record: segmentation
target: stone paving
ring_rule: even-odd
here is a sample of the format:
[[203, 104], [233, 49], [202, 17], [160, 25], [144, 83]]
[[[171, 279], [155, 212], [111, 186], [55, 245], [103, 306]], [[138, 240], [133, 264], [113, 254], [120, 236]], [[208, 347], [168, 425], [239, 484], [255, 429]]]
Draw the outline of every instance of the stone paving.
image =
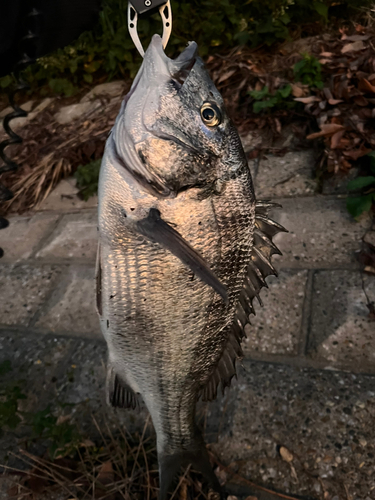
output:
[[[375, 300], [375, 276], [361, 275], [356, 258], [363, 236], [371, 224], [367, 216], [355, 221], [347, 214], [344, 195], [332, 183], [324, 186], [323, 194], [317, 194], [318, 186], [313, 174], [314, 156], [312, 150], [288, 152], [284, 157], [268, 155], [257, 164], [250, 161], [258, 199], [272, 199], [283, 206], [272, 214], [290, 232], [277, 235], [276, 242], [284, 255], [275, 257], [275, 266], [279, 271], [279, 278], [268, 278], [269, 289], [261, 291], [265, 308], [259, 308], [247, 329], [248, 336], [244, 346], [245, 357], [238, 380], [226, 395], [204, 410], [209, 414], [207, 437], [224, 464], [234, 463], [239, 472], [255, 482], [288, 493], [329, 500], [375, 498], [375, 323], [369, 319], [364, 288], [371, 300]], [[27, 403], [37, 409], [58, 399], [81, 406], [76, 415], [84, 426], [90, 412], [103, 412], [103, 394], [105, 351], [94, 306], [94, 272], [97, 243], [96, 197], [86, 203], [78, 199], [73, 180], [64, 180], [36, 212], [10, 218], [10, 226], [0, 232], [0, 246], [5, 250], [0, 265], [0, 362], [11, 359], [14, 377], [26, 378]], [[13, 431], [1, 437], [0, 446], [4, 459], [8, 450], [13, 449], [22, 434]], [[276, 451], [281, 444], [290, 449], [294, 458], [291, 462], [284, 461]], [[127, 418], [127, 424], [143, 421], [142, 415], [132, 416]], [[74, 381], [70, 383], [69, 374], [73, 369]]]

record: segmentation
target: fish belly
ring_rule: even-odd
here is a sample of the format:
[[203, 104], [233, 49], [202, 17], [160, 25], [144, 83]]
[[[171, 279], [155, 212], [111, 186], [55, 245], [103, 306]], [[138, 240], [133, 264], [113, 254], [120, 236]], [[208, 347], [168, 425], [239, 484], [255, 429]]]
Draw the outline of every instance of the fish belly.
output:
[[197, 191], [189, 190], [170, 200], [155, 200], [155, 206], [161, 214], [205, 259], [218, 277], [228, 289], [229, 304], [225, 305], [220, 296], [198, 278], [176, 257], [156, 243], [152, 243], [137, 233], [129, 222], [129, 215], [124, 222], [120, 212], [122, 208], [130, 215], [135, 207], [151, 201], [142, 197], [135, 199], [134, 192], [115, 183], [105, 193], [101, 200], [99, 223], [101, 235], [100, 263], [101, 269], [101, 327], [109, 349], [109, 360], [117, 374], [137, 393], [141, 394], [151, 415], [158, 439], [158, 450], [172, 452], [194, 441], [196, 435], [194, 420], [195, 405], [199, 392], [212, 373], [220, 358], [227, 336], [228, 326], [234, 319], [237, 299], [242, 287], [251, 249], [255, 207], [249, 173], [245, 173], [229, 181], [221, 194], [202, 198]]

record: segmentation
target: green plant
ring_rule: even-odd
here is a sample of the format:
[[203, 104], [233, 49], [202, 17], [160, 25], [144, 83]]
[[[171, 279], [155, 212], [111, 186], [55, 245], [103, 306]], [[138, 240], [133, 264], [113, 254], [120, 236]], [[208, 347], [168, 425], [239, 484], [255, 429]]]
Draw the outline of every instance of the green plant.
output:
[[[31, 440], [43, 438], [49, 443], [49, 452], [51, 459], [61, 456], [65, 456], [70, 454], [75, 451], [82, 439], [77, 431], [75, 426], [70, 423], [68, 418], [64, 417], [58, 417], [53, 414], [50, 406], [41, 411], [31, 413], [19, 410], [19, 401], [27, 399], [27, 396], [22, 392], [21, 388], [23, 381], [7, 381], [1, 380], [0, 387], [0, 435], [6, 428], [15, 430], [20, 423], [31, 428]], [[5, 360], [0, 365], [0, 377], [3, 377], [12, 371], [11, 361]]]
[[254, 98], [255, 102], [253, 104], [253, 110], [256, 114], [266, 109], [270, 109], [274, 108], [278, 109], [283, 108], [293, 108], [297, 103], [294, 101], [287, 99], [291, 96], [292, 88], [290, 84], [276, 90], [273, 94], [270, 93], [268, 86], [263, 87], [263, 89], [259, 91], [254, 90], [254, 91], [249, 92], [249, 95]]
[[74, 175], [77, 181], [77, 186], [80, 190], [80, 195], [86, 202], [89, 197], [95, 195], [97, 192], [98, 188], [99, 170], [100, 172], [101, 159], [97, 159], [83, 166], [79, 166], [77, 170]]
[[[21, 421], [18, 405], [19, 400], [27, 399], [19, 386], [21, 382], [12, 381], [3, 383], [0, 386], [0, 433], [3, 427], [7, 427], [12, 429], [16, 428]], [[1, 377], [11, 372], [12, 368], [9, 360], [5, 360], [0, 365], [0, 375]]]
[[[288, 39], [290, 28], [308, 22], [326, 23], [330, 19], [331, 11], [334, 17], [370, 4], [371, 0], [342, 0], [338, 3], [331, 0], [258, 0], [242, 2], [233, 2], [229, 0], [182, 0], [173, 2], [173, 32], [167, 51], [169, 55], [174, 55], [183, 48], [188, 40], [195, 40], [199, 46], [200, 55], [205, 56], [213, 50], [224, 50], [239, 44], [245, 44], [253, 47], [263, 44], [270, 45], [276, 41]], [[127, 0], [104, 0], [97, 26], [91, 31], [83, 33], [74, 43], [38, 60], [37, 64], [26, 69], [25, 76], [34, 90], [42, 86], [44, 91], [51, 91], [71, 96], [81, 84], [93, 82], [100, 77], [106, 76], [110, 79], [115, 77], [134, 76], [141, 62], [141, 58], [135, 49], [128, 33], [126, 16], [127, 8]], [[139, 19], [139, 30], [142, 42], [146, 47], [153, 33], [161, 32], [160, 16], [155, 15], [145, 19]], [[9, 75], [0, 79], [0, 87], [5, 88], [11, 85], [13, 80]], [[303, 78], [308, 78], [309, 71], [304, 71]], [[313, 74], [318, 73], [317, 68], [312, 68]]]
[[26, 399], [26, 395], [23, 394], [21, 389], [18, 385], [13, 383], [9, 383], [0, 389], [0, 431], [4, 426], [8, 427], [12, 429], [16, 428], [21, 421], [18, 405], [18, 401], [21, 400]]
[[55, 416], [52, 412], [50, 404], [48, 407], [41, 411], [33, 413], [28, 415], [28, 422], [32, 429], [32, 439], [41, 438], [47, 439], [49, 442], [49, 452], [51, 459], [66, 456], [75, 451], [82, 439], [75, 426], [69, 422], [69, 418], [59, 417]]
[[318, 59], [312, 55], [304, 53], [303, 58], [294, 65], [293, 69], [295, 81], [300, 82], [311, 87], [323, 88], [323, 84], [321, 70], [322, 66]]
[[370, 173], [374, 175], [361, 176], [349, 182], [347, 187], [350, 192], [356, 192], [356, 196], [351, 196], [347, 198], [347, 208], [350, 214], [354, 217], [358, 217], [364, 212], [369, 211], [375, 201], [375, 151], [373, 151], [367, 155], [369, 162]]

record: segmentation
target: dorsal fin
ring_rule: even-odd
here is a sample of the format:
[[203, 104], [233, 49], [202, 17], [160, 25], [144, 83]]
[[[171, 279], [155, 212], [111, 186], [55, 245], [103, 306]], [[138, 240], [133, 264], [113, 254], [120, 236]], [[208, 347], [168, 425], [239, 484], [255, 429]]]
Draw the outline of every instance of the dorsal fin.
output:
[[278, 275], [271, 262], [272, 254], [282, 254], [272, 241], [273, 236], [280, 232], [287, 232], [285, 228], [268, 217], [269, 209], [281, 206], [269, 201], [257, 201], [256, 206], [253, 246], [243, 288], [239, 297], [235, 319], [229, 330], [228, 339], [220, 359], [211, 377], [202, 390], [201, 395], [203, 401], [213, 401], [217, 395], [218, 384], [221, 380], [221, 386], [223, 393], [225, 388], [230, 385], [232, 379], [236, 374], [235, 364], [237, 359], [241, 359], [243, 355], [241, 344], [242, 339], [246, 336], [244, 328], [249, 321], [250, 314], [254, 314], [253, 301], [256, 296], [260, 305], [263, 305], [259, 293], [262, 287], [268, 287], [265, 278], [270, 275]]

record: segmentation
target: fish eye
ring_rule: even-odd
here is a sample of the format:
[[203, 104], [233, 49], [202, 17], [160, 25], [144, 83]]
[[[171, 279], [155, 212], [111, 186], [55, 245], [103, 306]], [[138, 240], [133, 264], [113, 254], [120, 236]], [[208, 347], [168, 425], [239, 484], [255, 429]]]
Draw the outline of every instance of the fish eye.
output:
[[219, 125], [221, 121], [221, 114], [219, 108], [214, 104], [210, 102], [205, 102], [202, 106], [200, 111], [201, 115], [203, 121], [207, 126], [212, 127]]

